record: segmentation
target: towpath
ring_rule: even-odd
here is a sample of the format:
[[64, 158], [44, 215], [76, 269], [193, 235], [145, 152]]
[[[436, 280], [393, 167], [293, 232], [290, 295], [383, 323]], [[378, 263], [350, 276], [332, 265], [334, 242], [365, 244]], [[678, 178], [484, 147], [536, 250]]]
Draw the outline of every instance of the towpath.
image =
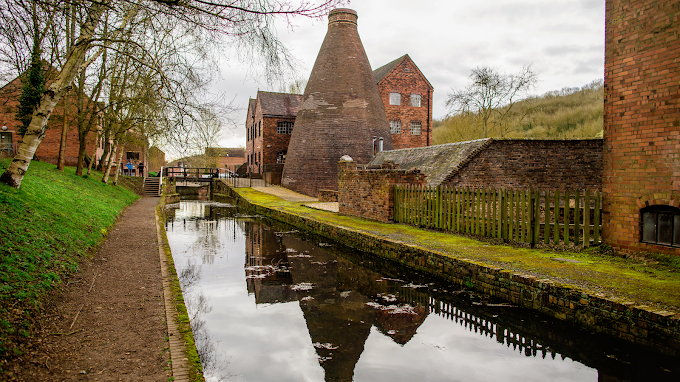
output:
[[[111, 228], [105, 241], [92, 259], [81, 264], [81, 270], [71, 277], [63, 290], [52, 298], [40, 323], [41, 330], [36, 336], [28, 340], [27, 351], [10, 365], [5, 365], [12, 375], [6, 376], [9, 380], [30, 381], [74, 380], [107, 381], [165, 381], [173, 374], [170, 365], [170, 344], [164, 299], [163, 280], [158, 245], [154, 210], [159, 198], [144, 197], [126, 209], [117, 223]], [[175, 376], [175, 381], [182, 380], [181, 376]]]

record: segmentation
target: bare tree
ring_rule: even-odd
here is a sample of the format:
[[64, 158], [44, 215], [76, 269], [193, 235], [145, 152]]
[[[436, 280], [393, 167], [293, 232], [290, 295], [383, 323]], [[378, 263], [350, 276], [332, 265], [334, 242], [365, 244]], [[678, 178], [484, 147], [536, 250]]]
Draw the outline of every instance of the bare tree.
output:
[[504, 74], [493, 68], [487, 67], [475, 67], [469, 77], [471, 82], [465, 89], [454, 89], [448, 93], [445, 105], [453, 114], [458, 114], [467, 117], [469, 121], [477, 132], [477, 138], [486, 138], [496, 134], [503, 137], [513, 128], [508, 125], [509, 117], [516, 112], [515, 105], [526, 96], [529, 90], [534, 88], [538, 80], [537, 74], [532, 71], [530, 66], [525, 66], [519, 72], [512, 74]]
[[[71, 3], [78, 6], [83, 21], [79, 29], [79, 36], [60, 67], [58, 75], [42, 96], [15, 157], [4, 173], [0, 177], [0, 181], [18, 189], [35, 152], [45, 135], [45, 128], [55, 106], [80, 72], [97, 59], [104, 49], [110, 49], [105, 41], [121, 41], [126, 37], [119, 26], [127, 23], [131, 16], [130, 5], [136, 6], [164, 18], [167, 24], [175, 27], [175, 37], [203, 37], [203, 41], [214, 41], [226, 35], [230, 37], [243, 58], [261, 63], [265, 68], [269, 80], [280, 77], [281, 71], [290, 66], [290, 55], [277, 38], [273, 28], [274, 16], [289, 18], [293, 16], [320, 17], [336, 6], [342, 4], [345, 0], [323, 0], [318, 6], [306, 0], [294, 6], [287, 0], [226, 0], [181, 2], [173, 0], [141, 0], [126, 2], [77, 0]], [[105, 15], [110, 13], [110, 36], [96, 36]], [[195, 47], [200, 48], [186, 54], [200, 59], [208, 53], [209, 48], [201, 49], [201, 45]], [[133, 40], [133, 45], [150, 34], [152, 30]], [[87, 54], [93, 46], [97, 48], [94, 53]]]

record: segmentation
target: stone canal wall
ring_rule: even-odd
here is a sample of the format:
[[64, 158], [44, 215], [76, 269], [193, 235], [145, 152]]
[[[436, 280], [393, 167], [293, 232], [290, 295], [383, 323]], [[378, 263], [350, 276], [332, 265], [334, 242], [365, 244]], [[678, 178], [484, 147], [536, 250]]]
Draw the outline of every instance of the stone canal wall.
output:
[[318, 234], [351, 247], [383, 257], [490, 296], [496, 297], [520, 306], [538, 311], [561, 320], [598, 332], [610, 335], [638, 345], [653, 346], [661, 352], [674, 356], [680, 356], [680, 314], [666, 311], [656, 311], [644, 306], [637, 306], [630, 302], [616, 301], [581, 291], [575, 287], [503, 269], [463, 258], [456, 258], [407, 243], [392, 240], [279, 210], [272, 209], [250, 202], [225, 185], [221, 184], [215, 190], [214, 199], [229, 198], [237, 200], [238, 205], [260, 214]]

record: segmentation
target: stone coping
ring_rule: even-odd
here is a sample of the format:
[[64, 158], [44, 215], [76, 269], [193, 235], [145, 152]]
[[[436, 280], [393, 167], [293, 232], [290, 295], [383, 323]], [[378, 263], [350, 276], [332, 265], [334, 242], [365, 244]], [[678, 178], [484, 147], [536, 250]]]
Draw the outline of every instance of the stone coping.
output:
[[680, 313], [655, 309], [627, 301], [619, 300], [573, 286], [506, 269], [469, 259], [457, 257], [420, 247], [416, 245], [357, 230], [352, 228], [318, 220], [279, 209], [270, 208], [247, 199], [231, 188], [228, 196], [236, 198], [237, 204], [257, 213], [285, 222], [301, 229], [312, 231], [325, 237], [357, 249], [396, 261], [410, 267], [444, 279], [455, 284], [462, 285], [487, 295], [502, 299], [593, 331], [616, 337], [637, 345], [652, 347], [666, 355], [680, 356]]

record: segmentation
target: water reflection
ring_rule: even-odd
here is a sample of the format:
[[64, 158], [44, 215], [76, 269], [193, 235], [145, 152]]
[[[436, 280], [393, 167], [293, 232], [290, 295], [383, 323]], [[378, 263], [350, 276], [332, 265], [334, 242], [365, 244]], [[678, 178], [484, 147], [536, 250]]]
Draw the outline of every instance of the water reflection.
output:
[[532, 314], [524, 310], [484, 300], [465, 290], [456, 290], [416, 275], [395, 264], [327, 244], [281, 225], [243, 214], [229, 204], [184, 202], [168, 209], [167, 230], [207, 380], [264, 381], [347, 381], [480, 380], [600, 380], [613, 381], [636, 380], [672, 380], [677, 374], [677, 361], [626, 346]]

